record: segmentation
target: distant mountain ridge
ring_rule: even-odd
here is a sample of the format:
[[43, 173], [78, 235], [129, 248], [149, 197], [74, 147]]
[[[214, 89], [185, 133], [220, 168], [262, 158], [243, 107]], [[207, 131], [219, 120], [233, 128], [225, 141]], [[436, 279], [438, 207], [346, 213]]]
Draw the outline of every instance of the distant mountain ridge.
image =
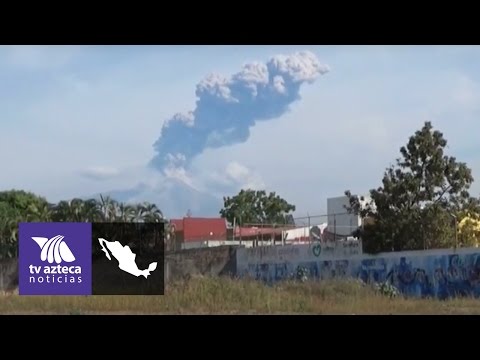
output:
[[108, 196], [117, 201], [128, 203], [135, 203], [147, 201], [155, 204], [163, 213], [166, 218], [181, 218], [186, 215], [189, 210], [192, 216], [218, 217], [221, 208], [223, 204], [223, 200], [205, 192], [199, 191], [179, 180], [173, 179], [166, 179], [160, 186], [152, 186], [142, 183], [133, 188], [116, 190], [100, 193], [89, 197], [97, 198], [101, 196]]

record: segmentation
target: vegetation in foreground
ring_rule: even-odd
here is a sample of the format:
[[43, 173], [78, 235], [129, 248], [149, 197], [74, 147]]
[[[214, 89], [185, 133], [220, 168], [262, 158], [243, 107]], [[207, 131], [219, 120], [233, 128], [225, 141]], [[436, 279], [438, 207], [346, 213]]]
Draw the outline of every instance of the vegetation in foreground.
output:
[[441, 132], [433, 129], [431, 122], [426, 122], [423, 127], [411, 136], [406, 146], [400, 148], [400, 157], [385, 172], [379, 187], [370, 190], [370, 200], [352, 194], [347, 190], [344, 194], [349, 197], [350, 205], [346, 210], [358, 214], [364, 221], [364, 225], [354, 234], [363, 240], [364, 251], [370, 253], [438, 248], [465, 247], [478, 246], [480, 237], [480, 198], [470, 196], [469, 190], [474, 181], [471, 170], [466, 163], [460, 162], [454, 157], [446, 155], [447, 141]]
[[165, 296], [94, 296], [90, 297], [74, 296], [69, 297], [53, 296], [21, 296], [14, 294], [0, 295], [0, 314], [69, 314], [73, 315], [86, 314], [445, 314], [480, 314], [480, 300], [461, 298], [444, 301], [429, 299], [409, 299], [387, 296], [373, 287], [367, 286], [357, 281], [287, 282], [272, 287], [253, 280], [236, 280], [225, 278], [193, 278], [189, 280], [174, 283], [167, 288]]
[[91, 199], [85, 200], [76, 198], [68, 201], [61, 201], [57, 204], [50, 203], [44, 198], [35, 194], [21, 190], [0, 191], [0, 259], [17, 257], [18, 243], [18, 223], [23, 222], [146, 222], [160, 222], [164, 220], [164, 216], [161, 210], [154, 204], [147, 202], [135, 204], [128, 204], [116, 201], [108, 197], [100, 196], [100, 199]]

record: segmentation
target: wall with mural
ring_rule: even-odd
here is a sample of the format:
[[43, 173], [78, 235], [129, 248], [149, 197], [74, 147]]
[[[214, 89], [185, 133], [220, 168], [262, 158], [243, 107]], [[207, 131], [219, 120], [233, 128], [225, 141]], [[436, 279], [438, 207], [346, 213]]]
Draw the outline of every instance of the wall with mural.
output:
[[294, 274], [299, 267], [306, 268], [311, 278], [320, 280], [325, 279], [353, 277], [361, 279], [367, 283], [388, 281], [398, 288], [404, 295], [419, 297], [436, 297], [442, 299], [458, 296], [471, 296], [480, 297], [480, 249], [474, 248], [453, 250], [449, 249], [387, 253], [372, 256], [353, 251], [342, 254], [340, 250], [327, 252], [323, 251], [319, 244], [296, 245], [249, 249], [242, 248], [237, 250], [237, 276], [247, 276], [270, 283], [283, 280]]
[[322, 243], [318, 242], [310, 244], [303, 244], [279, 246], [263, 246], [251, 248], [240, 248], [237, 252], [237, 260], [243, 264], [272, 263], [284, 262], [293, 263], [308, 261], [316, 261], [324, 258], [331, 259], [349, 257], [362, 254], [362, 245], [361, 241], [353, 240], [345, 240], [334, 243], [330, 242]]

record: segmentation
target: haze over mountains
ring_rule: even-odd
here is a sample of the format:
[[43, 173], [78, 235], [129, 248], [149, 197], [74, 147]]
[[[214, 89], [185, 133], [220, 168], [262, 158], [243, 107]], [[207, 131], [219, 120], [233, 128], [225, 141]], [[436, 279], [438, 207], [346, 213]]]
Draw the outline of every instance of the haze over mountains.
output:
[[[164, 184], [157, 186], [152, 186], [140, 183], [139, 185], [133, 188], [121, 190], [114, 190], [106, 192], [101, 195], [107, 195], [118, 201], [135, 203], [146, 201], [154, 203], [159, 207], [167, 218], [174, 218], [186, 216], [187, 212], [190, 210], [192, 216], [201, 216], [212, 217], [219, 216], [219, 211], [223, 204], [223, 200], [208, 193], [197, 190], [177, 179], [166, 179]], [[92, 197], [97, 197], [101, 194], [97, 194]]]

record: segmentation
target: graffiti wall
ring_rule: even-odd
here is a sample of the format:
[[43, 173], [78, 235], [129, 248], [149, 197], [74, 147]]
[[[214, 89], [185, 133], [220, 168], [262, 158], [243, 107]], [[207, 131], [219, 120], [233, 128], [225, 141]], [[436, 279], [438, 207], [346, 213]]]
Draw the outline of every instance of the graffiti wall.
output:
[[280, 262], [295, 263], [305, 261], [316, 261], [320, 259], [326, 258], [330, 259], [348, 257], [362, 254], [362, 245], [360, 241], [352, 240], [346, 240], [335, 243], [331, 242], [280, 246], [266, 246], [250, 248], [240, 248], [237, 252], [237, 260], [245, 264], [252, 263], [252, 264], [263, 263], [276, 263]]
[[458, 296], [471, 296], [480, 297], [480, 249], [476, 248], [453, 250], [430, 250], [379, 254], [375, 256], [361, 254], [361, 251], [353, 251], [345, 255], [340, 251], [319, 249], [314, 245], [291, 245], [291, 246], [248, 249], [237, 249], [237, 275], [250, 277], [271, 283], [289, 278], [300, 267], [306, 268], [311, 278], [319, 280], [338, 278], [358, 278], [368, 283], [389, 281], [405, 295], [419, 297], [436, 297], [442, 299]]

